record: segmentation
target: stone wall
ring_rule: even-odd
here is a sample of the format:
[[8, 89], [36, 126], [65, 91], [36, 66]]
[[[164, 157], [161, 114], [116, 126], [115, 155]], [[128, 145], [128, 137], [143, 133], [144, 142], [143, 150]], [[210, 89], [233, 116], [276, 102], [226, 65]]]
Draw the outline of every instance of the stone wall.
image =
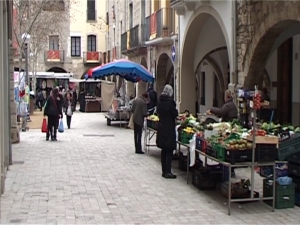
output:
[[300, 1], [264, 1], [242, 0], [237, 0], [237, 47], [238, 69], [238, 83], [241, 85], [250, 86], [256, 83], [261, 83], [263, 78], [263, 71], [270, 51], [277, 38], [282, 32], [295, 23], [295, 21], [300, 21]]

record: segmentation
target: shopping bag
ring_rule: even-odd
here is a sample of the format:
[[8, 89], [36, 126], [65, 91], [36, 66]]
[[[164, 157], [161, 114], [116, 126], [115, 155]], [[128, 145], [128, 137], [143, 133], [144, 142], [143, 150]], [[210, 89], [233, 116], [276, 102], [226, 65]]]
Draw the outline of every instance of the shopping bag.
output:
[[27, 108], [27, 103], [25, 102], [21, 102], [19, 108], [19, 115], [22, 116], [27, 116], [28, 109]]
[[47, 121], [45, 117], [42, 122], [41, 132], [43, 133], [47, 133], [48, 132]]
[[67, 109], [67, 114], [68, 116], [72, 116], [72, 110], [70, 104]]
[[64, 126], [63, 121], [64, 120], [60, 119], [58, 128], [58, 132], [63, 133], [64, 131]]
[[133, 129], [134, 129], [133, 116], [132, 114], [130, 117], [130, 118], [128, 126], [128, 128]]

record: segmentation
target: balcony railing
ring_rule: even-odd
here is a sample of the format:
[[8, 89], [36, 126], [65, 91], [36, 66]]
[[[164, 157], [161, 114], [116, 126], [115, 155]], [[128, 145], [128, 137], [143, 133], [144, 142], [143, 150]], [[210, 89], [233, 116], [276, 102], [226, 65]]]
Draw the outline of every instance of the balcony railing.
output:
[[173, 9], [169, 8], [161, 8], [161, 9], [155, 12], [145, 19], [145, 23], [146, 27], [150, 22], [149, 34], [148, 38], [145, 39], [150, 40], [160, 37], [166, 37], [168, 36], [175, 31], [175, 12]]
[[145, 33], [145, 25], [143, 24], [139, 25], [137, 25], [121, 35], [121, 50], [123, 54], [127, 51], [129, 50], [133, 50], [140, 47], [143, 47], [145, 43], [146, 38]]
[[50, 63], [63, 63], [64, 61], [64, 50], [46, 50], [44, 54], [45, 62]]
[[97, 64], [101, 63], [101, 53], [96, 51], [90, 51], [86, 52], [83, 52], [83, 62], [86, 64]]

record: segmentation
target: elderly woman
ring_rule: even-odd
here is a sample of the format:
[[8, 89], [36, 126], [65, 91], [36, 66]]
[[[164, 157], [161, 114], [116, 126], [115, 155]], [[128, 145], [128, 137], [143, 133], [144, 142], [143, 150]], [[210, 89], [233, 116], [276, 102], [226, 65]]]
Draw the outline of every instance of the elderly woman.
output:
[[156, 141], [157, 147], [161, 148], [161, 158], [162, 172], [162, 176], [168, 179], [175, 179], [176, 175], [172, 174], [171, 170], [171, 166], [173, 154], [173, 152], [176, 148], [176, 134], [175, 130], [176, 124], [176, 117], [178, 116], [178, 112], [176, 108], [176, 104], [173, 98], [173, 88], [168, 83], [164, 88], [157, 105], [157, 113], [159, 117], [159, 125], [157, 131], [157, 137]]
[[226, 90], [225, 92], [224, 99], [225, 102], [223, 106], [220, 108], [213, 107], [209, 110], [206, 113], [209, 115], [213, 114], [222, 118], [222, 122], [230, 122], [234, 119], [237, 119], [238, 117], [238, 111], [236, 106], [234, 102], [233, 101], [232, 95], [230, 90]]

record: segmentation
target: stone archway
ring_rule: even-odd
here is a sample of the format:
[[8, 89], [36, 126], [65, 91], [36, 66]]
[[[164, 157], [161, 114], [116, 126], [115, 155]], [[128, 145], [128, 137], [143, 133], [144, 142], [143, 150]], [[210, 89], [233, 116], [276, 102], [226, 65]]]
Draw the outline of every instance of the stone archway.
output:
[[47, 70], [47, 72], [64, 73], [66, 73], [68, 72], [64, 69], [60, 67], [53, 67]]
[[291, 27], [300, 25], [300, 2], [288, 1], [261, 1], [257, 2], [250, 2], [244, 3], [240, 2], [238, 7], [240, 12], [249, 11], [249, 16], [243, 20], [240, 20], [237, 29], [239, 30], [237, 40], [237, 48], [239, 49], [238, 62], [239, 84], [248, 87], [253, 87], [254, 84], [262, 84], [265, 66], [267, 61], [270, 56], [278, 47], [283, 41], [295, 35], [291, 33], [284, 37], [280, 44], [279, 41], [281, 35]]
[[211, 6], [205, 5], [207, 6], [200, 6], [194, 13], [187, 25], [186, 31], [184, 35], [181, 58], [180, 69], [181, 69], [179, 81], [180, 85], [180, 102], [179, 109], [183, 110], [187, 109], [195, 114], [199, 104], [197, 102], [198, 97], [197, 92], [197, 82], [195, 82], [195, 78], [199, 66], [204, 60], [208, 61], [210, 66], [208, 79], [205, 79], [205, 91], [205, 96], [201, 96], [201, 98], [207, 99], [204, 104], [201, 110], [205, 110], [213, 105], [213, 88], [209, 88], [213, 85], [213, 71], [215, 71], [221, 88], [221, 92], [224, 91], [227, 78], [227, 65], [232, 63], [232, 54], [230, 46], [231, 46], [225, 25], [219, 13]]
[[[137, 84], [136, 88], [137, 90], [137, 96], [139, 96], [144, 93], [146, 92], [147, 88], [147, 83], [143, 81], [139, 81]], [[148, 69], [147, 62], [146, 58], [144, 57], [142, 57], [141, 60], [140, 64], [146, 68], [147, 69]]]
[[174, 67], [172, 62], [170, 58], [167, 53], [162, 53], [159, 57], [157, 62], [156, 77], [156, 91], [159, 97], [160, 93], [161, 94], [166, 83], [168, 83], [172, 84], [172, 82], [170, 82], [174, 72]]

